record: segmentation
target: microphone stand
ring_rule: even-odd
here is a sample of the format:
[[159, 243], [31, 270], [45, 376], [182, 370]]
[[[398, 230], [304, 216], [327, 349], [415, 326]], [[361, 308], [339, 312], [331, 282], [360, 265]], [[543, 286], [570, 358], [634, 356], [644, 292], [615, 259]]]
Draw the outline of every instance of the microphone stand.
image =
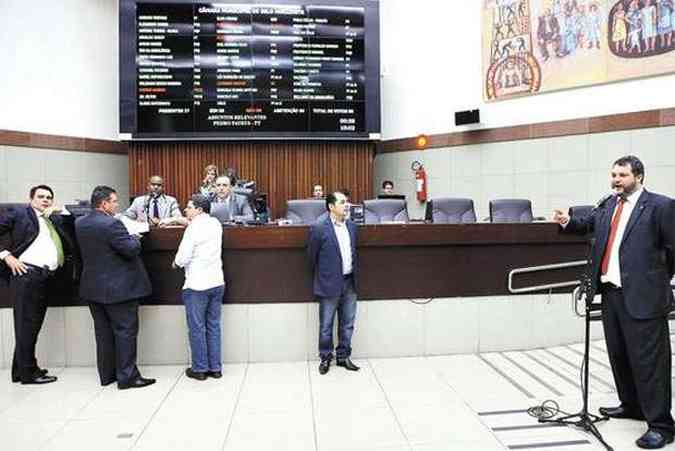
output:
[[564, 416], [557, 418], [539, 418], [539, 423], [553, 423], [564, 425], [574, 426], [591, 434], [605, 447], [607, 451], [613, 451], [613, 449], [604, 439], [594, 424], [596, 423], [609, 420], [607, 416], [600, 416], [589, 413], [588, 407], [589, 387], [589, 365], [590, 343], [590, 327], [592, 304], [595, 294], [593, 286], [592, 276], [593, 272], [592, 263], [593, 252], [595, 244], [595, 239], [590, 239], [590, 248], [586, 266], [580, 280], [580, 289], [576, 300], [580, 300], [583, 296], [585, 304], [585, 340], [583, 362], [583, 366], [582, 399], [583, 403], [582, 408], [578, 413]]

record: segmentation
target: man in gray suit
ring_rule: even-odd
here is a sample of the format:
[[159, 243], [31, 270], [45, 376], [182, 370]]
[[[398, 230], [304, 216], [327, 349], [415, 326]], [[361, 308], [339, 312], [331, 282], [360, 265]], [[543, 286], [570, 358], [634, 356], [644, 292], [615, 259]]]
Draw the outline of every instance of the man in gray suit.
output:
[[161, 224], [182, 223], [183, 217], [176, 199], [164, 193], [164, 180], [159, 175], [153, 175], [148, 182], [148, 190], [147, 194], [137, 197], [124, 213], [124, 215], [134, 220], [149, 223], [156, 226]]
[[248, 200], [245, 196], [234, 193], [232, 189], [231, 180], [228, 176], [221, 176], [216, 179], [216, 194], [212, 200], [211, 209], [211, 215], [217, 218], [221, 223], [233, 221], [237, 218], [245, 220], [254, 220], [254, 215]]

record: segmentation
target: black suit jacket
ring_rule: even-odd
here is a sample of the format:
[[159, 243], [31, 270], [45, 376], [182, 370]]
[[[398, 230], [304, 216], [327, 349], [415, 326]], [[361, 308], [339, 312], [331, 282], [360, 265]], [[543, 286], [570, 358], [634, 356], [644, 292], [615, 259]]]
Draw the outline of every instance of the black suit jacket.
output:
[[145, 297], [151, 294], [151, 284], [143, 263], [140, 257], [141, 245], [138, 239], [129, 235], [122, 222], [98, 210], [95, 210], [89, 214], [76, 220], [75, 227], [77, 239], [79, 244], [83, 262], [83, 270], [80, 282], [80, 297], [87, 301], [106, 304], [112, 304]]
[[[673, 246], [675, 230], [675, 201], [667, 197], [644, 190], [637, 202], [628, 221], [619, 250], [619, 257], [621, 272], [621, 281], [626, 309], [634, 319], [649, 319], [667, 315], [674, 297], [669, 283], [675, 272]], [[596, 290], [600, 287], [600, 267], [602, 258], [609, 236], [611, 221], [617, 201], [614, 196], [601, 207], [594, 210], [590, 215], [579, 218], [571, 218], [564, 231], [579, 234], [593, 233], [595, 242], [592, 253], [592, 281]]]
[[[313, 273], [313, 291], [316, 296], [324, 298], [335, 298], [340, 296], [343, 286], [342, 259], [336, 234], [329, 214], [327, 218], [311, 226], [308, 240], [307, 249], [308, 256]], [[355, 288], [357, 277], [357, 225], [348, 219], [346, 225], [350, 234], [353, 274]]]
[[[39, 233], [39, 225], [37, 216], [34, 209], [29, 205], [27, 206], [18, 207], [8, 209], [0, 214], [0, 252], [7, 250], [14, 256], [18, 258], [35, 240]], [[70, 235], [65, 231], [62, 215], [52, 214], [49, 218], [54, 225], [56, 230], [60, 237], [63, 245], [64, 255], [68, 258], [72, 256], [75, 251], [74, 241]], [[3, 277], [8, 277], [11, 273], [4, 262], [0, 262], [0, 267]]]

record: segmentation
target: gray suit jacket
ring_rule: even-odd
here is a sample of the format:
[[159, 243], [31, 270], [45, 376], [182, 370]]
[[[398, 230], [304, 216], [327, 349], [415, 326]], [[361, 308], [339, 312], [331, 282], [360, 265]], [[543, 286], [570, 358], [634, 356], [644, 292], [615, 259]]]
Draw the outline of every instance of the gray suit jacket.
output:
[[215, 197], [212, 201], [211, 206], [211, 216], [217, 218], [221, 223], [231, 221], [235, 219], [235, 217], [242, 217], [246, 220], [254, 220], [254, 214], [249, 203], [247, 197], [233, 193], [232, 193], [227, 207], [224, 203], [217, 202]]
[[[148, 213], [152, 218], [153, 212], [153, 204], [154, 200], [147, 195], [137, 197], [129, 207], [123, 214], [131, 219], [144, 222], [147, 222], [147, 217]], [[173, 218], [182, 216], [177, 200], [173, 197], [165, 194], [162, 194], [158, 199], [158, 205], [159, 219]]]

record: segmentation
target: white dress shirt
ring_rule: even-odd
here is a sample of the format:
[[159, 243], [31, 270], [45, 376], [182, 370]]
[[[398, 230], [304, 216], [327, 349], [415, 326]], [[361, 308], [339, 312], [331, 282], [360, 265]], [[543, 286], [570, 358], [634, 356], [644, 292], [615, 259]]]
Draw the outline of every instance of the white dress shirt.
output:
[[223, 230], [219, 221], [207, 214], [201, 213], [192, 219], [184, 234], [174, 261], [175, 265], [185, 269], [185, 281], [183, 289], [190, 289], [198, 291], [203, 291], [224, 285], [224, 277], [222, 267], [222, 238]]
[[[641, 188], [628, 196], [626, 198], [618, 225], [618, 228], [612, 246], [608, 264], [607, 273], [601, 276], [601, 283], [611, 283], [617, 287], [621, 287], [620, 250], [621, 243], [626, 229], [627, 224], [641, 194], [645, 190]], [[618, 206], [618, 202], [612, 217], [613, 218]]]
[[344, 276], [351, 274], [353, 270], [351, 240], [348, 228], [345, 222], [339, 223], [331, 216], [331, 220], [338, 242], [342, 260], [342, 272]]
[[19, 261], [25, 264], [29, 264], [40, 267], [47, 267], [51, 271], [55, 271], [58, 266], [58, 261], [57, 250], [48, 229], [42, 213], [36, 210], [39, 226], [39, 232], [37, 238], [31, 244], [19, 257]]

